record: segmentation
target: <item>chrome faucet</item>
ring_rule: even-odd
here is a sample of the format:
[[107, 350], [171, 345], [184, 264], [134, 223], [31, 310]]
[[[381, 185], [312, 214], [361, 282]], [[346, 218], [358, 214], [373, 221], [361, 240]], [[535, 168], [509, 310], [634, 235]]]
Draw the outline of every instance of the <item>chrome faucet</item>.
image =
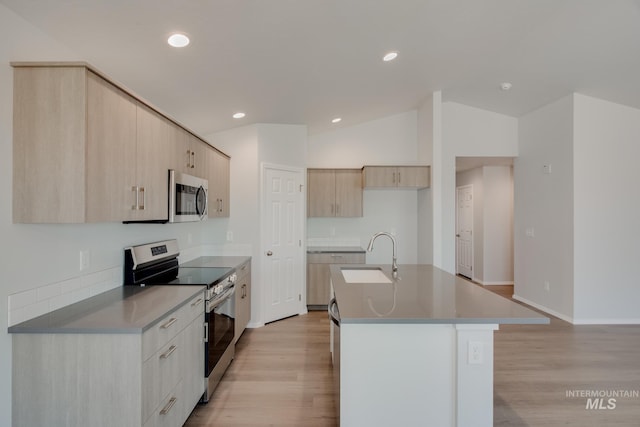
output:
[[393, 235], [387, 232], [378, 232], [373, 235], [368, 244], [367, 251], [370, 252], [373, 250], [373, 245], [376, 238], [382, 235], [389, 237], [391, 239], [393, 247], [392, 262], [392, 274], [393, 278], [397, 278], [398, 274], [397, 258], [396, 241]]

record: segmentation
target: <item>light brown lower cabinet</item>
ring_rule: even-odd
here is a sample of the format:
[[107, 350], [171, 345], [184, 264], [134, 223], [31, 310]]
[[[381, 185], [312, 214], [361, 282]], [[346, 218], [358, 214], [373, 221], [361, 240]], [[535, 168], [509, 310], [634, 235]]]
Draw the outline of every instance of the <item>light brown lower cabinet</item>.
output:
[[169, 314], [142, 334], [137, 333], [13, 334], [13, 354], [12, 423], [13, 427], [32, 426], [84, 426], [101, 427], [182, 426], [204, 392], [204, 320], [203, 295], [199, 295]]
[[251, 260], [236, 269], [236, 273], [238, 277], [236, 283], [235, 305], [236, 309], [235, 326], [235, 331], [234, 338], [236, 342], [241, 336], [250, 320], [251, 314]]
[[330, 293], [330, 264], [363, 264], [367, 261], [365, 253], [346, 252], [332, 252], [330, 253], [307, 253], [307, 305], [308, 309], [326, 309], [329, 301]]

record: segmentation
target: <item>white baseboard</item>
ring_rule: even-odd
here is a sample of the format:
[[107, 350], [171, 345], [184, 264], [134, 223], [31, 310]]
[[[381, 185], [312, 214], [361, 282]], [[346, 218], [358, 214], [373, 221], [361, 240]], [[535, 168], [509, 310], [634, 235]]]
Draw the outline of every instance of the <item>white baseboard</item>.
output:
[[476, 279], [473, 279], [484, 286], [501, 285], [514, 285], [514, 282], [512, 281], [490, 281], [484, 282], [486, 281], [480, 281]]
[[577, 325], [640, 325], [640, 319], [633, 318], [629, 318], [615, 319], [606, 318], [604, 319], [574, 319], [574, 324]]
[[246, 327], [249, 328], [259, 328], [264, 326], [266, 325], [262, 322], [249, 322]]
[[565, 321], [573, 324], [573, 319], [570, 317], [549, 308], [540, 304], [538, 304], [515, 294], [511, 297], [516, 300], [524, 303], [544, 312]]
[[577, 319], [557, 312], [542, 305], [532, 302], [515, 294], [511, 297], [533, 307], [551, 315], [559, 318], [574, 325], [640, 325], [640, 318], [583, 318]]

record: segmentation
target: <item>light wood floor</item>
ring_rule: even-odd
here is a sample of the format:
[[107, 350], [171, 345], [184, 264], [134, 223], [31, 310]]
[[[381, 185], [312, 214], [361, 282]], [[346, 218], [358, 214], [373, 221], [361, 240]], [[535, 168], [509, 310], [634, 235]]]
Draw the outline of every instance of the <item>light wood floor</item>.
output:
[[[640, 326], [576, 326], [552, 317], [550, 325], [503, 325], [495, 332], [494, 377], [494, 426], [525, 427], [579, 426], [583, 427], [640, 426], [640, 398], [617, 398], [615, 409], [586, 409], [587, 397], [567, 397], [567, 392], [574, 390], [617, 390], [640, 391]], [[270, 324], [262, 328], [246, 331], [237, 346], [236, 357], [209, 403], [196, 408], [185, 425], [189, 427], [284, 426], [335, 426], [329, 345], [329, 322], [325, 312], [311, 312], [307, 315], [294, 317]], [[503, 296], [511, 296], [513, 286], [492, 286], [487, 288]]]

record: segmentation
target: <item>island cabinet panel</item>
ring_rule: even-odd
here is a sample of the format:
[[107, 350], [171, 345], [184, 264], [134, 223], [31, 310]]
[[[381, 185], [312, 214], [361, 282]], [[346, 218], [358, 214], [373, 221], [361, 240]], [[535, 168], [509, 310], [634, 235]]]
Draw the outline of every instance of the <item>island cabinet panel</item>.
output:
[[309, 309], [326, 309], [330, 298], [330, 265], [335, 264], [363, 264], [366, 262], [364, 253], [349, 253], [337, 252], [333, 253], [329, 252], [327, 253], [311, 253], [307, 255], [307, 305]]
[[204, 392], [204, 320], [203, 295], [199, 294], [161, 319], [143, 333], [17, 333], [13, 335], [13, 359], [12, 372], [13, 402], [12, 406], [13, 426], [94, 426], [99, 427], [182, 426]]
[[430, 185], [430, 166], [365, 166], [362, 170], [364, 185], [365, 188], [415, 188], [413, 189], [428, 188]]
[[101, 74], [81, 63], [51, 64], [14, 63], [13, 208], [13, 222], [18, 223], [67, 223], [166, 220], [168, 216], [168, 170], [173, 169], [209, 180], [214, 191], [212, 216], [229, 216], [229, 158], [128, 92], [104, 78]]
[[236, 269], [237, 276], [235, 301], [236, 307], [235, 330], [235, 341], [237, 342], [241, 336], [250, 320], [251, 316], [251, 262], [249, 261]]
[[307, 196], [307, 217], [362, 217], [362, 180], [361, 171], [356, 169], [308, 169], [307, 182], [308, 189]]

